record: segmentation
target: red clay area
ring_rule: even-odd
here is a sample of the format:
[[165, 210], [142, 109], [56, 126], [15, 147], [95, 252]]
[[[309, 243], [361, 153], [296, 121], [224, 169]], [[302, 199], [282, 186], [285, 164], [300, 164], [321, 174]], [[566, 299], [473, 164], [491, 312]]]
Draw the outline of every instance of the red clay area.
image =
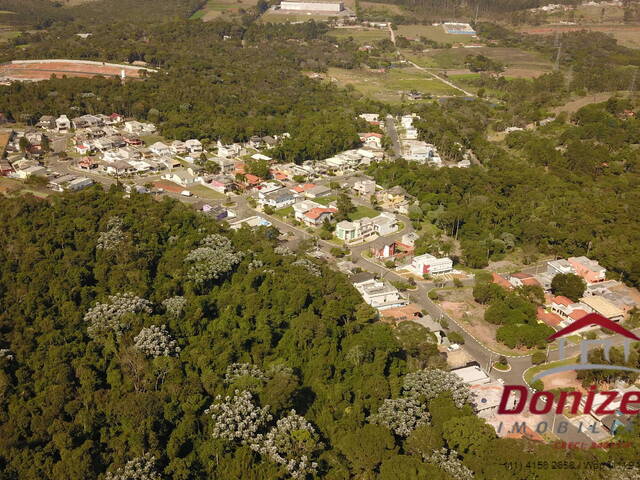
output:
[[134, 67], [124, 66], [94, 65], [71, 61], [67, 62], [44, 62], [26, 64], [20, 63], [6, 64], [0, 65], [0, 78], [4, 78], [18, 80], [45, 80], [51, 78], [52, 75], [59, 77], [65, 76], [70, 77], [92, 77], [100, 75], [104, 76], [119, 77], [124, 68], [126, 77], [133, 78], [140, 78], [142, 71]]

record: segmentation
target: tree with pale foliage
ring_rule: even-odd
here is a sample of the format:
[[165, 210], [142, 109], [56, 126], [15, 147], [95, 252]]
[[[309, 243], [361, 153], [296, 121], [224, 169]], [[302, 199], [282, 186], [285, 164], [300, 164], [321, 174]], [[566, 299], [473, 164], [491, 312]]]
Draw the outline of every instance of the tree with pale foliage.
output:
[[201, 286], [212, 280], [216, 280], [232, 270], [241, 260], [244, 255], [240, 252], [236, 252], [229, 239], [219, 234], [211, 234], [206, 237], [200, 242], [200, 246], [191, 251], [185, 258], [185, 262], [190, 265], [189, 269], [186, 277], [197, 285]]
[[387, 427], [398, 436], [405, 437], [409, 436], [413, 430], [422, 425], [428, 424], [430, 416], [426, 408], [425, 403], [414, 398], [385, 399], [378, 411], [378, 413], [368, 418], [370, 422]]
[[318, 464], [312, 460], [324, 448], [315, 429], [305, 418], [299, 415], [292, 409], [287, 416], [278, 420], [273, 428], [267, 433], [258, 435], [250, 446], [254, 450], [268, 457], [276, 463], [282, 465], [293, 478], [305, 478], [307, 474], [316, 474]]
[[150, 302], [131, 293], [123, 293], [109, 296], [107, 303], [98, 303], [84, 314], [84, 321], [88, 323], [87, 331], [90, 337], [95, 338], [104, 333], [113, 332], [118, 338], [121, 334], [130, 327], [126, 320], [126, 316], [131, 314], [146, 313], [151, 313], [152, 311]]
[[244, 444], [253, 443], [259, 432], [271, 421], [272, 417], [269, 413], [269, 406], [260, 407], [255, 404], [250, 392], [236, 390], [232, 396], [217, 396], [213, 404], [204, 413], [210, 415], [214, 422], [212, 435], [214, 438], [237, 442]]
[[426, 458], [424, 460], [438, 467], [447, 473], [451, 477], [456, 480], [473, 480], [474, 476], [473, 472], [461, 462], [456, 451], [454, 450], [448, 451], [445, 447], [438, 450], [434, 450], [432, 454]]
[[162, 301], [162, 305], [163, 305], [167, 314], [176, 319], [181, 317], [184, 311], [187, 301], [185, 297], [181, 296], [175, 296], [166, 299]]
[[107, 231], [99, 233], [97, 244], [97, 249], [101, 250], [112, 251], [117, 249], [125, 240], [125, 235], [122, 229], [123, 225], [123, 220], [119, 217], [112, 217], [107, 224]]
[[322, 274], [320, 267], [308, 259], [306, 258], [300, 258], [291, 264], [294, 265], [300, 266], [304, 268], [312, 275], [318, 277]]
[[261, 380], [265, 379], [265, 374], [260, 368], [255, 365], [247, 363], [234, 363], [227, 366], [225, 374], [225, 383], [231, 383], [240, 378], [247, 377], [251, 377], [256, 379]]
[[172, 338], [164, 325], [159, 326], [155, 325], [151, 325], [150, 327], [142, 329], [138, 335], [134, 339], [134, 347], [142, 352], [146, 355], [155, 358], [161, 356], [172, 356], [176, 355], [180, 352], [180, 348], [177, 344], [176, 340]]
[[160, 480], [162, 479], [161, 475], [157, 472], [155, 465], [156, 461], [155, 457], [148, 453], [147, 453], [142, 456], [137, 457], [127, 462], [124, 467], [120, 467], [114, 472], [108, 472], [106, 476], [106, 480]]
[[455, 404], [458, 408], [462, 408], [466, 404], [473, 404], [474, 395], [458, 376], [453, 373], [431, 368], [421, 370], [410, 373], [405, 376], [403, 387], [403, 393], [405, 396], [428, 401], [436, 397], [445, 392], [450, 392]]

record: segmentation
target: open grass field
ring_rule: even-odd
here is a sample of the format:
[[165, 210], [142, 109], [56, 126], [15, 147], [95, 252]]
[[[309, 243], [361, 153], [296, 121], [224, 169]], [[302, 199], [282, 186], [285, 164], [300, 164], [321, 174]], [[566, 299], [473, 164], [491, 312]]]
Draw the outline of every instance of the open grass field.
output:
[[458, 91], [414, 68], [393, 69], [385, 73], [377, 73], [373, 71], [361, 69], [351, 70], [330, 68], [327, 74], [328, 78], [334, 80], [341, 86], [351, 85], [359, 92], [366, 96], [382, 101], [394, 103], [399, 103], [403, 101], [403, 94], [415, 90], [427, 95], [440, 96], [458, 95]]
[[415, 25], [399, 25], [395, 35], [403, 36], [409, 39], [418, 40], [421, 36], [440, 43], [451, 43], [449, 44], [461, 43], [465, 44], [472, 43], [477, 43], [478, 39], [474, 36], [468, 35], [463, 35], [447, 34], [444, 30], [442, 26], [438, 26], [414, 24]]
[[14, 30], [9, 27], [4, 27], [0, 26], [0, 42], [6, 41], [16, 37], [20, 35], [20, 31]]
[[552, 62], [539, 54], [515, 48], [491, 47], [481, 47], [479, 48], [463, 48], [437, 49], [419, 53], [405, 52], [405, 56], [419, 65], [426, 68], [433, 68], [447, 70], [455, 70], [454, 74], [471, 73], [465, 67], [465, 58], [469, 55], [483, 55], [495, 61], [502, 63], [506, 68], [504, 75], [508, 77], [519, 78], [531, 78], [539, 76], [552, 70], [553, 66]]
[[328, 34], [339, 39], [343, 39], [351, 37], [360, 44], [366, 44], [385, 39], [389, 39], [390, 37], [388, 30], [381, 29], [339, 28], [328, 31]]
[[249, 8], [254, 6], [258, 2], [255, 0], [209, 0], [206, 5], [191, 16], [191, 19], [201, 19], [204, 21], [210, 21], [215, 19], [227, 12], [231, 12], [243, 8]]
[[631, 48], [640, 48], [640, 25], [636, 24], [582, 24], [578, 25], [550, 25], [525, 27], [520, 29], [521, 32], [532, 34], [551, 35], [557, 32], [566, 32], [583, 30], [587, 30], [601, 32], [611, 35], [622, 45]]

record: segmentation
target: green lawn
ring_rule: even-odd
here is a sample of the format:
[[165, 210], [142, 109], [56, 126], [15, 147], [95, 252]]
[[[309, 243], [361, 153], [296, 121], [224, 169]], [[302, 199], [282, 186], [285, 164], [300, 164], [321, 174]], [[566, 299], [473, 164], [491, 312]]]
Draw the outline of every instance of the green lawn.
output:
[[190, 187], [189, 190], [199, 197], [204, 199], [215, 200], [225, 200], [226, 196], [209, 188], [202, 185], [195, 185], [197, 186]]
[[433, 41], [452, 44], [457, 43], [475, 43], [479, 41], [478, 39], [470, 35], [457, 35], [447, 34], [441, 26], [422, 25], [416, 24], [414, 25], [399, 25], [396, 34], [411, 39], [418, 40], [421, 36]]
[[140, 138], [147, 146], [153, 144], [157, 142], [162, 142], [166, 144], [167, 144], [171, 143], [167, 141], [163, 136], [155, 134], [151, 134], [149, 135], [140, 136]]
[[329, 205], [332, 202], [337, 200], [337, 196], [335, 195], [328, 195], [330, 196], [322, 197], [312, 200], [315, 201], [315, 202], [325, 206]]
[[10, 39], [18, 37], [20, 35], [20, 31], [10, 30], [0, 30], [0, 42], [10, 40]]
[[294, 214], [294, 210], [292, 206], [291, 206], [280, 209], [274, 211], [274, 215], [278, 216], [282, 218], [289, 216], [293, 216]]
[[357, 220], [366, 217], [372, 218], [377, 216], [381, 213], [372, 208], [364, 206], [357, 206], [356, 211], [349, 215], [351, 220]]
[[224, 11], [233, 9], [248, 8], [255, 6], [256, 1], [252, 0], [209, 0], [206, 5], [191, 16], [190, 19], [201, 19], [204, 21], [209, 21], [214, 19], [221, 15]]
[[346, 28], [334, 29], [329, 31], [328, 34], [337, 38], [342, 39], [352, 37], [357, 42], [361, 44], [366, 44], [385, 39], [389, 39], [390, 37], [388, 30], [378, 29], [365, 30]]

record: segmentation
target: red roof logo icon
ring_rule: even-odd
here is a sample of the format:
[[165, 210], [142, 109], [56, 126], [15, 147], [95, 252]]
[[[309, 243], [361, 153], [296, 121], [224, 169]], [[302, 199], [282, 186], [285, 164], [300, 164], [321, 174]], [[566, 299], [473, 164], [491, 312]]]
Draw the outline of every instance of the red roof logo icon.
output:
[[640, 338], [633, 333], [614, 322], [597, 313], [590, 313], [572, 323], [566, 327], [558, 331], [547, 339], [550, 342], [556, 339], [570, 334], [585, 327], [595, 324], [631, 339], [640, 342]]

